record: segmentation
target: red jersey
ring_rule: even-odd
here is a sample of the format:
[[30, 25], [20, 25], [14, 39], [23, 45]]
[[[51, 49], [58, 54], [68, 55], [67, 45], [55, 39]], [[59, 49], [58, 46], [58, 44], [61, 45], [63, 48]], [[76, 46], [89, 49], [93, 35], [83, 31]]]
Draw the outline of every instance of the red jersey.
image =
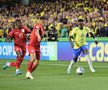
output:
[[22, 46], [26, 46], [26, 38], [27, 40], [26, 34], [31, 32], [30, 31], [28, 28], [24, 27], [20, 28], [22, 29], [13, 29], [9, 34], [9, 36], [13, 38], [14, 40], [14, 45]]
[[29, 45], [34, 46], [40, 45], [40, 41], [38, 41], [38, 36], [36, 35], [36, 31], [34, 30], [39, 30], [39, 34], [41, 38], [44, 33], [44, 31], [41, 25], [40, 24], [36, 24], [33, 29], [31, 33]]

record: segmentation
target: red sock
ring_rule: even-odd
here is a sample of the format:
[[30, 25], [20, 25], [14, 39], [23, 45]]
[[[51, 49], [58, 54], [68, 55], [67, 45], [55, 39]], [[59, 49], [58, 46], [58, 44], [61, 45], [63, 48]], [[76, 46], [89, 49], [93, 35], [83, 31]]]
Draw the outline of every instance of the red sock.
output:
[[23, 60], [23, 57], [18, 57], [16, 61], [16, 69], [19, 69], [21, 64]]
[[31, 73], [36, 69], [38, 65], [34, 65], [33, 63], [31, 70]]
[[30, 72], [31, 72], [32, 68], [33, 62], [29, 61], [28, 63], [28, 67], [27, 71]]
[[14, 67], [16, 66], [16, 62], [11, 62], [9, 66]]

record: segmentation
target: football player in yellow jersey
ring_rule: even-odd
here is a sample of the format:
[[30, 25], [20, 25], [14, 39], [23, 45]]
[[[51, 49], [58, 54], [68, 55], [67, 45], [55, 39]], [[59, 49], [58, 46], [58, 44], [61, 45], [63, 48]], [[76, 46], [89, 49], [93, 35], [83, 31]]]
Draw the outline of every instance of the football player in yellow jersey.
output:
[[[77, 62], [78, 58], [82, 51], [84, 53], [87, 59], [87, 61], [91, 71], [94, 72], [95, 72], [95, 69], [93, 68], [91, 59], [89, 55], [89, 51], [86, 43], [86, 36], [88, 32], [95, 40], [95, 43], [98, 44], [98, 43], [95, 37], [88, 27], [85, 27], [84, 24], [84, 20], [82, 19], [78, 19], [78, 27], [73, 28], [73, 29], [69, 36], [69, 40], [73, 49], [73, 60], [71, 60], [69, 67], [68, 65], [67, 73], [69, 74], [71, 71], [71, 67]], [[73, 38], [74, 42], [73, 44], [72, 40]]]

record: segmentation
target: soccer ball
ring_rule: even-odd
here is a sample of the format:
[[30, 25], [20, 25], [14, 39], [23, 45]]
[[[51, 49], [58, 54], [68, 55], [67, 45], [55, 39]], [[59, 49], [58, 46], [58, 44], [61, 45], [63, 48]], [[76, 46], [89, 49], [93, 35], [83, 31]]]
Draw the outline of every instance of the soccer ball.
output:
[[79, 75], [83, 75], [84, 73], [84, 68], [83, 67], [79, 67], [76, 69], [76, 73]]

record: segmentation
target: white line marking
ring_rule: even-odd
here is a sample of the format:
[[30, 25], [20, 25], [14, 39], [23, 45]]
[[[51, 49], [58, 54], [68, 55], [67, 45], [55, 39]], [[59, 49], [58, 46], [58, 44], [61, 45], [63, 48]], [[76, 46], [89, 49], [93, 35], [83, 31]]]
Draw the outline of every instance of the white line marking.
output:
[[[55, 66], [68, 67], [68, 65], [62, 64], [40, 64], [42, 65]], [[97, 66], [95, 66], [94, 64], [94, 67], [101, 68], [108, 68], [108, 66], [101, 66], [103, 65], [99, 66], [95, 65]], [[74, 67], [77, 67], [82, 65], [74, 65]], [[84, 67], [88, 67], [90, 66], [84, 65], [81, 66]]]

